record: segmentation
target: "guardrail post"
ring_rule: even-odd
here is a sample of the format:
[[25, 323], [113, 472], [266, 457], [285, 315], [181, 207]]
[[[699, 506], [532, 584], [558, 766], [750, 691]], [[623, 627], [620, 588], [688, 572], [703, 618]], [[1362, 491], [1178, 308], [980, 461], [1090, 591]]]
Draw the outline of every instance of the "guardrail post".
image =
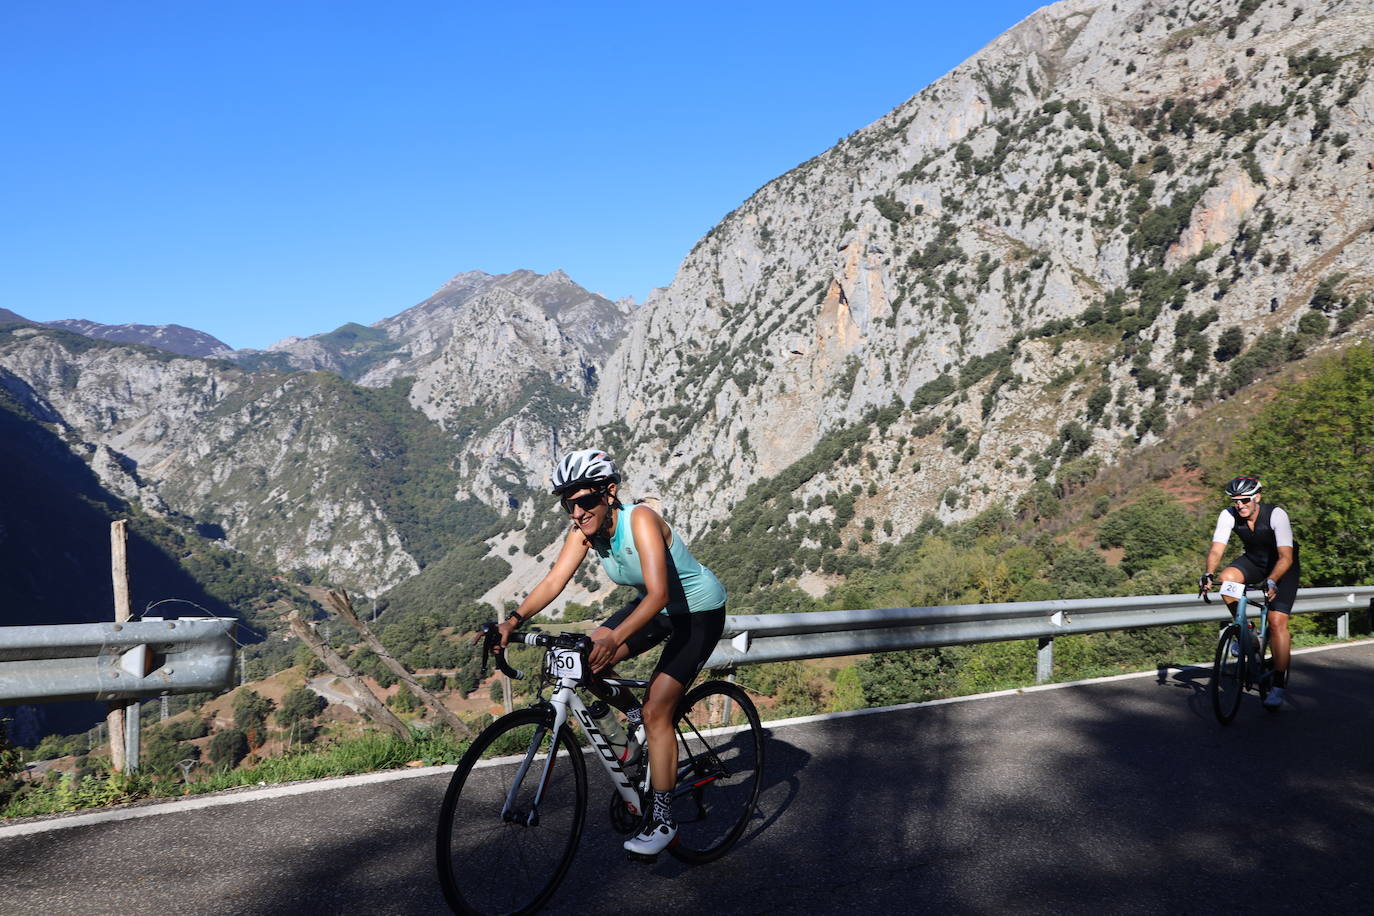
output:
[[1349, 638], [1350, 621], [1350, 613], [1347, 611], [1337, 616], [1337, 638], [1343, 640]]
[[[109, 703], [107, 718], [110, 738], [111, 766], [115, 772], [133, 772], [137, 770], [139, 754], [139, 708], [136, 701], [121, 700]], [[132, 617], [127, 564], [127, 521], [118, 520], [111, 523], [112, 579], [115, 623], [126, 623]]]
[[1035, 679], [1037, 684], [1044, 683], [1052, 679], [1053, 661], [1053, 637], [1041, 637], [1038, 641], [1036, 660], [1036, 675]]

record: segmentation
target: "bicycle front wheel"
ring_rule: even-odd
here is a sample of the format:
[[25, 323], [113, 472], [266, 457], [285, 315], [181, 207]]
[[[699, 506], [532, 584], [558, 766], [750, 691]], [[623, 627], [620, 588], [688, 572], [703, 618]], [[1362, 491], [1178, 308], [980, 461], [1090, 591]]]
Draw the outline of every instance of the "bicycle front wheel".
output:
[[584, 759], [567, 727], [553, 737], [551, 710], [535, 708], [516, 711], [495, 721], [476, 738], [455, 770], [441, 807], [436, 846], [438, 873], [447, 903], [458, 914], [531, 913], [553, 894], [572, 861], [585, 819], [587, 790]]
[[678, 780], [674, 793], [674, 812], [678, 828], [677, 840], [667, 848], [675, 857], [692, 864], [706, 863], [725, 854], [740, 839], [755, 811], [761, 788], [764, 760], [763, 730], [755, 707], [743, 689], [729, 682], [713, 681], [698, 686], [684, 697], [675, 724], [679, 747]]
[[1246, 665], [1245, 650], [1241, 642], [1239, 628], [1233, 624], [1223, 630], [1218, 641], [1209, 689], [1215, 714], [1220, 724], [1229, 725], [1235, 716], [1245, 687]]

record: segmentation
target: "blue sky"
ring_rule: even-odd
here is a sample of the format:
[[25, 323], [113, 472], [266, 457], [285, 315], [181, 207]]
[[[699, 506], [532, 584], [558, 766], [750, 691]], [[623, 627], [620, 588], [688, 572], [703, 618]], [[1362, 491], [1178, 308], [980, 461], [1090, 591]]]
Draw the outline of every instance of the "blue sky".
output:
[[372, 323], [421, 301], [456, 272], [562, 269], [590, 290], [643, 300], [653, 287], [666, 285], [695, 241], [760, 186], [897, 106], [1040, 6], [1035, 1], [666, 3], [275, 2], [6, 0], [0, 7], [0, 105], [7, 135], [0, 145], [0, 305], [32, 319], [86, 318], [107, 323], [183, 324], [209, 332], [236, 347], [262, 347], [287, 335], [325, 332], [347, 321]]

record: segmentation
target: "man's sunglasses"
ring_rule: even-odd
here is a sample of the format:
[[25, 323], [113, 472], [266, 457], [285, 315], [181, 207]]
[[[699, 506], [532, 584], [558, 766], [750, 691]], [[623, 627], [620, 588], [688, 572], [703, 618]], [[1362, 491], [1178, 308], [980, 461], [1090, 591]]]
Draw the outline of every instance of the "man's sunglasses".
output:
[[575, 497], [560, 497], [560, 504], [565, 512], [571, 514], [575, 506], [587, 511], [591, 511], [603, 502], [604, 491], [597, 490]]
[[1250, 496], [1246, 497], [1234, 497], [1229, 500], [1236, 505], [1245, 505], [1253, 502], [1259, 498], [1258, 496]]

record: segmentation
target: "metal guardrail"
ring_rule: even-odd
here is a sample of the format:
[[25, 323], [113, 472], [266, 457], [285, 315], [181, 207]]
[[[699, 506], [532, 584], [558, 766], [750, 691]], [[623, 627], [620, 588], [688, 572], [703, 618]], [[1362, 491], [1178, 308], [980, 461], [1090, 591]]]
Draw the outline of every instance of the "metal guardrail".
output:
[[234, 637], [235, 618], [195, 618], [170, 619], [150, 618], [126, 622], [0, 628], [0, 706], [68, 700], [109, 701], [216, 690], [232, 684], [236, 645]]
[[[1220, 602], [1205, 604], [1194, 595], [1165, 595], [903, 608], [728, 616], [723, 638], [705, 664], [707, 668], [727, 669], [768, 662], [1021, 639], [1041, 640], [1036, 681], [1049, 679], [1054, 636], [1210, 621], [1222, 624], [1226, 612]], [[1374, 611], [1374, 585], [1350, 588], [1319, 588], [1299, 589], [1293, 613], [1345, 612], [1337, 629], [1348, 636], [1348, 612], [1365, 606]]]

